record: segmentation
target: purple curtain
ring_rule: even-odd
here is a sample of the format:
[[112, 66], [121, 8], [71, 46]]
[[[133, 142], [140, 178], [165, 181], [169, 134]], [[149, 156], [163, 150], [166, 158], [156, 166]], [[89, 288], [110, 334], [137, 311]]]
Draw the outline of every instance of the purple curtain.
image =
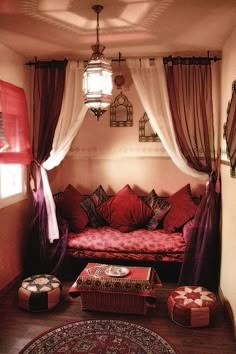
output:
[[187, 242], [179, 280], [179, 284], [184, 285], [199, 285], [204, 286], [211, 290], [215, 290], [218, 286], [219, 272], [219, 229], [220, 207], [219, 179], [215, 167], [216, 161], [214, 147], [214, 135], [212, 93], [211, 60], [208, 58], [170, 58], [164, 58], [165, 71], [166, 73], [168, 91], [174, 128], [178, 144], [189, 165], [196, 170], [209, 174], [209, 184], [199, 206], [193, 221], [191, 232]]
[[52, 148], [53, 139], [60, 112], [63, 97], [67, 60], [59, 61], [54, 60], [49, 62], [38, 62], [35, 64], [33, 102], [33, 145], [34, 161], [31, 167], [31, 172], [33, 184], [34, 218], [31, 231], [29, 249], [29, 258], [26, 264], [26, 268], [29, 268], [31, 273], [42, 272], [51, 272], [50, 268], [54, 266], [49, 258], [49, 252], [48, 229], [47, 224], [48, 220], [41, 175], [40, 166], [48, 157]]

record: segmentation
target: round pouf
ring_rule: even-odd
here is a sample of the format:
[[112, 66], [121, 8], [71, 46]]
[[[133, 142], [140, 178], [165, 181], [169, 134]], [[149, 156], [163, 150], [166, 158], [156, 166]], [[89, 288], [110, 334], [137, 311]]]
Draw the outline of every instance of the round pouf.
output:
[[168, 308], [168, 312], [171, 319], [176, 323], [183, 326], [188, 327], [202, 327], [209, 326], [211, 322], [214, 312], [216, 308], [216, 299], [215, 295], [204, 287], [196, 286], [182, 286], [174, 289], [170, 294], [167, 302]]
[[27, 278], [23, 280], [21, 286], [18, 291], [18, 300], [19, 306], [29, 311], [33, 312], [37, 312], [44, 311], [50, 309], [54, 307], [59, 303], [61, 295], [61, 283], [55, 276], [51, 275], [43, 274], [38, 274], [40, 275], [35, 275]]

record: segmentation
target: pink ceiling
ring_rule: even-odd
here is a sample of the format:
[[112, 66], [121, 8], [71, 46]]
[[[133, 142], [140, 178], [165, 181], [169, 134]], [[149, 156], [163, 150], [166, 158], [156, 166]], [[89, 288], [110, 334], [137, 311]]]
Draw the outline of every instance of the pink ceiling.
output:
[[35, 56], [39, 58], [67, 58], [71, 59], [88, 58], [91, 53], [90, 45], [96, 42], [96, 15], [90, 7], [95, 4], [102, 4], [104, 8], [100, 15], [100, 42], [106, 46], [105, 55], [109, 57], [117, 57], [120, 51], [124, 57], [187, 53], [207, 53], [207, 51], [217, 51], [221, 49], [225, 41], [236, 25], [236, 0], [0, 0], [0, 42], [31, 59]]

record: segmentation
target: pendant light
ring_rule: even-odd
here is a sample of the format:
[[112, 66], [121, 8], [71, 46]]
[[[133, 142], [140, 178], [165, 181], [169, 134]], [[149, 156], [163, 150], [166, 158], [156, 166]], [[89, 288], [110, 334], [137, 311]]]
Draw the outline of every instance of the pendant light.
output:
[[97, 39], [96, 44], [92, 45], [91, 47], [93, 51], [92, 55], [88, 63], [83, 75], [83, 84], [84, 102], [94, 114], [98, 120], [110, 105], [112, 97], [112, 70], [110, 62], [106, 59], [103, 53], [105, 47], [99, 43], [99, 13], [102, 11], [103, 7], [102, 5], [93, 5], [92, 8], [97, 15], [97, 30], [96, 28]]

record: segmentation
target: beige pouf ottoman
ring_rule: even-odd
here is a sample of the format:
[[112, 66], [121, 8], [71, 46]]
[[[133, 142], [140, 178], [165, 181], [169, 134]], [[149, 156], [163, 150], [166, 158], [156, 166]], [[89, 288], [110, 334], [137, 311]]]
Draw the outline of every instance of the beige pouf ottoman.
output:
[[182, 287], [175, 288], [170, 294], [167, 301], [168, 311], [170, 318], [176, 323], [183, 326], [188, 327], [200, 327], [209, 326], [212, 320], [213, 315], [215, 311], [217, 302], [215, 295], [204, 287], [196, 286], [180, 286]]
[[33, 312], [37, 312], [44, 311], [50, 309], [54, 307], [59, 303], [61, 295], [61, 283], [55, 276], [51, 275], [43, 274], [38, 274], [40, 275], [35, 275], [27, 278], [23, 280], [21, 286], [18, 291], [18, 302], [19, 306], [29, 311]]

